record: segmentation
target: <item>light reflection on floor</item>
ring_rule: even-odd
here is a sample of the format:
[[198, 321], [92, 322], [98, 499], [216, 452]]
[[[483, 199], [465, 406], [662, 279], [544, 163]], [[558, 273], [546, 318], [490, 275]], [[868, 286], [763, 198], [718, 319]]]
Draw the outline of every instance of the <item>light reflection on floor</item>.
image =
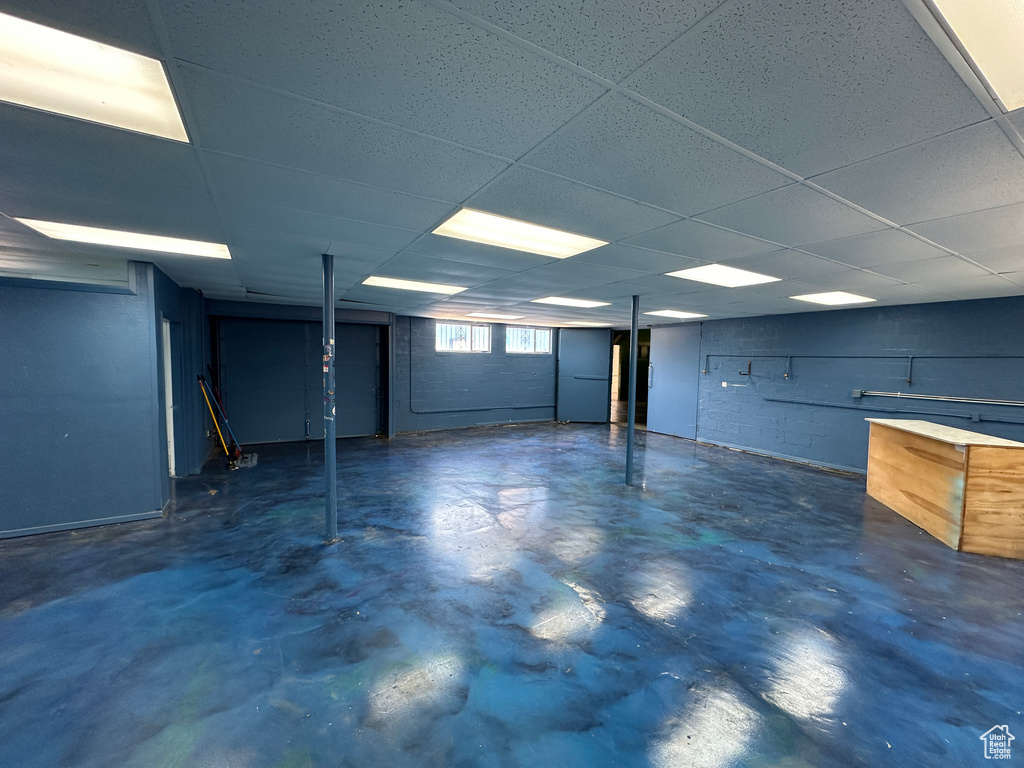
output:
[[864, 480], [648, 433], [638, 433], [637, 488], [622, 485], [624, 432], [620, 427], [544, 424], [339, 442], [339, 544], [323, 546], [320, 454], [317, 445], [261, 446], [259, 466], [231, 473], [213, 465], [200, 477], [175, 481], [176, 508], [166, 519], [0, 542], [0, 765], [7, 767], [251, 768], [481, 766], [608, 766], [730, 768], [743, 765], [793, 768], [970, 765], [983, 759], [978, 736], [997, 723], [1024, 733], [1020, 694], [1024, 687], [1024, 564], [954, 552], [863, 495]]

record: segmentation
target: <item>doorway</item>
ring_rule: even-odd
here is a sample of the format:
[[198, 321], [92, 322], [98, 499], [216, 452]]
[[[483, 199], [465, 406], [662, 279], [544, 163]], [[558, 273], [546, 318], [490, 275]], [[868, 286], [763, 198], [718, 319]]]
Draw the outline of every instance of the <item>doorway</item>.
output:
[[647, 427], [649, 431], [695, 440], [697, 431], [701, 333], [700, 323], [655, 328], [651, 335], [648, 386], [648, 410]]
[[[234, 433], [240, 445], [324, 439], [323, 419], [322, 324], [303, 321], [221, 317], [217, 319], [215, 344], [219, 390]], [[337, 323], [335, 327], [337, 399], [336, 423], [337, 437], [371, 436], [385, 431], [381, 396], [387, 373], [382, 356], [382, 327], [375, 325]]]
[[181, 324], [163, 318], [161, 339], [164, 400], [164, 409], [165, 413], [168, 473], [170, 477], [178, 477], [177, 468], [181, 463], [176, 445], [184, 437], [183, 416], [181, 401], [183, 385], [181, 377]]
[[[630, 351], [630, 338], [631, 334], [629, 330], [622, 330], [613, 332], [612, 347], [612, 381], [610, 410], [612, 423], [628, 424], [629, 355]], [[637, 367], [636, 410], [635, 425], [640, 428], [646, 428], [648, 404], [648, 373], [651, 333], [651, 329], [638, 329], [639, 354]]]
[[606, 329], [573, 329], [561, 328], [558, 334], [556, 420], [567, 422], [607, 423], [610, 419], [608, 409], [611, 373], [609, 342], [610, 332]]

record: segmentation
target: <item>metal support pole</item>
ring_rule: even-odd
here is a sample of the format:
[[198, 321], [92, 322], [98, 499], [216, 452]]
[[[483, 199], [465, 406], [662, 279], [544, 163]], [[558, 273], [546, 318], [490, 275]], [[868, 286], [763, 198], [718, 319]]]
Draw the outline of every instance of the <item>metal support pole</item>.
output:
[[324, 430], [325, 481], [326, 489], [325, 501], [326, 541], [332, 543], [337, 540], [337, 490], [336, 437], [335, 346], [334, 279], [334, 256], [329, 254], [323, 254], [323, 354]]
[[635, 294], [632, 298], [632, 309], [630, 339], [628, 402], [627, 447], [626, 460], [626, 472], [625, 485], [633, 485], [633, 474], [635, 429], [636, 390], [638, 355], [638, 347], [639, 296]]

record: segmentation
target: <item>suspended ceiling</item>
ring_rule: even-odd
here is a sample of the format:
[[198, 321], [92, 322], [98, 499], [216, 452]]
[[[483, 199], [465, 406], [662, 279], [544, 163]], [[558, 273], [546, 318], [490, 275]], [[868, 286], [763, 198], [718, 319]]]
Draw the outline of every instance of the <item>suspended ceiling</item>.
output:
[[[484, 311], [524, 315], [527, 322], [629, 322], [629, 296], [640, 294], [643, 310], [679, 309], [721, 318], [814, 310], [789, 296], [841, 289], [897, 304], [1024, 295], [1024, 109], [1004, 116], [964, 65], [923, 6], [911, 0], [668, 0], [664, 2], [427, 0], [379, 3], [248, 0], [0, 0], [4, 12], [164, 60], [191, 142], [179, 143], [0, 103], [0, 274], [101, 282], [116, 280], [129, 257], [154, 262], [174, 280], [214, 298], [312, 305], [321, 301], [321, 253], [335, 254], [338, 305], [439, 318]], [[429, 232], [463, 205], [607, 240], [609, 245], [563, 260], [435, 236]], [[12, 220], [17, 216], [228, 243], [231, 261], [147, 254], [49, 240]], [[783, 278], [778, 282], [732, 290], [665, 276], [666, 272], [718, 262]], [[458, 285], [468, 289], [450, 297], [363, 286], [369, 274]], [[592, 310], [562, 309], [529, 303], [549, 294], [611, 302]]]

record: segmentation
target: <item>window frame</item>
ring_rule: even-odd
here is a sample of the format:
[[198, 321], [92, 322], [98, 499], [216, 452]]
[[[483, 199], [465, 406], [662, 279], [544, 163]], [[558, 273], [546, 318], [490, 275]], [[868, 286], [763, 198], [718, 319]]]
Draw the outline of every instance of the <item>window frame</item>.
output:
[[[512, 325], [506, 325], [505, 350], [507, 354], [520, 355], [549, 355], [553, 354], [554, 344], [554, 331], [552, 328], [532, 326]], [[515, 331], [521, 331], [524, 330], [531, 330], [533, 350], [513, 349], [509, 349], [509, 334]], [[542, 332], [546, 333], [548, 342], [546, 350], [537, 350], [537, 340], [538, 332]]]
[[[493, 334], [491, 325], [442, 320], [435, 320], [435, 352], [441, 354], [490, 354], [493, 347]], [[468, 330], [467, 336], [469, 343], [469, 348], [465, 349], [438, 348], [439, 334], [441, 326], [464, 327]], [[476, 330], [486, 330], [487, 349], [474, 348]]]

